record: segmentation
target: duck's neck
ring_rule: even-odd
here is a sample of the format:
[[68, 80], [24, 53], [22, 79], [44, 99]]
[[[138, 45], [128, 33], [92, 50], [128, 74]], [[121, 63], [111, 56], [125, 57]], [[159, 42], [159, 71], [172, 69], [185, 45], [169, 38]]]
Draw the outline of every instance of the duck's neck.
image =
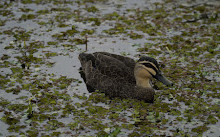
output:
[[136, 78], [136, 85], [140, 87], [147, 88], [151, 88], [152, 86], [151, 87], [151, 83], [150, 79], [138, 78]]

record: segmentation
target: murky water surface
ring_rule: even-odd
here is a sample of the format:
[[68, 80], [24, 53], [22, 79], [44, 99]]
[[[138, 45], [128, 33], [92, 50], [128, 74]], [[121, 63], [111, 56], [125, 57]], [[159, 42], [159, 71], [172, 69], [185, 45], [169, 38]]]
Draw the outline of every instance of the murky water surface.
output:
[[[220, 59], [219, 55], [220, 47], [220, 2], [216, 0], [175, 1], [169, 0], [162, 1], [158, 0], [83, 0], [30, 0], [12, 1], [0, 0], [0, 7], [0, 130], [0, 136], [163, 136], [207, 136], [218, 137], [220, 133], [220, 106], [220, 72]], [[88, 53], [103, 51], [122, 55], [137, 59], [139, 54], [147, 55], [157, 59], [163, 72], [175, 85], [169, 88], [155, 81], [155, 85], [160, 89], [156, 91], [155, 102], [150, 104], [130, 99], [110, 99], [101, 93], [89, 93], [78, 71], [80, 64], [78, 54], [86, 50], [86, 44]]]

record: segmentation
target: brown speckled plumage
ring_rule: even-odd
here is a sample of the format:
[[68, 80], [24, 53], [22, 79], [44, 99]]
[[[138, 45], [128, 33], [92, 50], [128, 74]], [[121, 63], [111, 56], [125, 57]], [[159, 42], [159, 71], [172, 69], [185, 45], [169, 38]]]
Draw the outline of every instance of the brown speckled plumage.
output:
[[151, 87], [141, 87], [136, 85], [136, 80], [134, 75], [134, 71], [136, 63], [133, 59], [126, 57], [118, 55], [108, 53], [104, 52], [96, 52], [92, 54], [84, 53], [79, 54], [79, 59], [81, 63], [82, 67], [81, 72], [83, 76], [87, 86], [88, 87], [92, 88], [94, 90], [98, 90], [105, 93], [107, 95], [111, 97], [130, 98], [136, 99], [143, 100], [146, 102], [153, 102], [154, 98], [155, 90]]

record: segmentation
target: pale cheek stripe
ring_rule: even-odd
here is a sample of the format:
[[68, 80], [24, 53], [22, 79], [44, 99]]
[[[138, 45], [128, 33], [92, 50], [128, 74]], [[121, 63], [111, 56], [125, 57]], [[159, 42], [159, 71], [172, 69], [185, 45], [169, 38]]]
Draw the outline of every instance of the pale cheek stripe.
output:
[[155, 64], [154, 64], [150, 62], [149, 63], [153, 66], [158, 70], [158, 69]]
[[146, 68], [148, 72], [149, 71], [151, 74], [156, 75], [156, 72], [151, 68]]

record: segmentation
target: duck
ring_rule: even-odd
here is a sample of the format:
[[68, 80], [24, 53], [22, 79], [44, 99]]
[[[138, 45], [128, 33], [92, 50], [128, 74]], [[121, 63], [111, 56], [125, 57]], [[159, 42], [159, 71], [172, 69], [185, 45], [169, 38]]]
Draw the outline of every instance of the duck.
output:
[[153, 78], [161, 82], [165, 85], [170, 86], [174, 84], [168, 80], [165, 76], [163, 76], [158, 63], [155, 59], [147, 56], [141, 56], [137, 62], [134, 59], [124, 56], [106, 52], [102, 52], [86, 53], [84, 52], [79, 54], [78, 58], [81, 64], [80, 73], [86, 85], [89, 92], [99, 91], [104, 93], [111, 98], [116, 98], [114, 97], [123, 98], [128, 98], [142, 100], [148, 103], [153, 103], [154, 101], [155, 91], [152, 86], [152, 82], [151, 82]]

